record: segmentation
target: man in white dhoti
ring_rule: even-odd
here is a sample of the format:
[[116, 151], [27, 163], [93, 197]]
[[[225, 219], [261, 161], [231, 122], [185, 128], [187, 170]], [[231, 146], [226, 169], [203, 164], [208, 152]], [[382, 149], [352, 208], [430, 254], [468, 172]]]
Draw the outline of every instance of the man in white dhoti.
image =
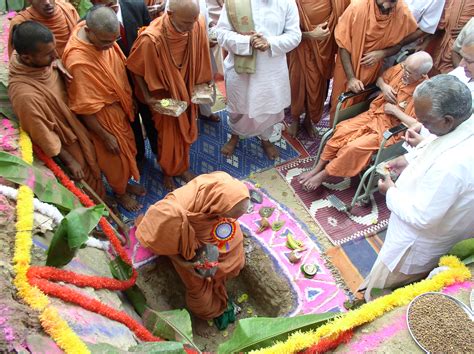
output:
[[457, 242], [474, 236], [474, 137], [474, 119], [472, 115], [472, 99], [470, 89], [453, 75], [439, 75], [418, 85], [414, 95], [416, 116], [421, 123], [438, 138], [425, 139], [411, 152], [389, 163], [389, 169], [401, 173], [395, 184], [388, 176], [379, 181], [379, 190], [386, 195], [386, 201], [391, 213], [385, 242], [371, 271], [359, 289], [365, 290], [365, 298], [369, 301], [372, 288], [394, 288], [423, 278], [437, 265], [439, 258], [443, 255]]
[[301, 39], [298, 11], [295, 2], [291, 0], [226, 0], [216, 29], [218, 44], [229, 52], [224, 62], [224, 71], [226, 82], [227, 100], [230, 126], [232, 130], [232, 136], [222, 149], [222, 153], [227, 156], [232, 156], [240, 137], [260, 136], [262, 142], [262, 146], [267, 156], [271, 159], [276, 159], [278, 155], [278, 150], [269, 140], [273, 132], [273, 126], [284, 119], [284, 109], [290, 105], [291, 96], [286, 54], [297, 46]]

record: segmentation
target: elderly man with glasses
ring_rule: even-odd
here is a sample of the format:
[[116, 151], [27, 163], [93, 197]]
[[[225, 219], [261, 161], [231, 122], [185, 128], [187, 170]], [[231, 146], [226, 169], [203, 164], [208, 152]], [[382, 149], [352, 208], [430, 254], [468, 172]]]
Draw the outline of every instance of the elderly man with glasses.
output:
[[[409, 126], [416, 124], [413, 102], [413, 92], [420, 83], [427, 79], [426, 75], [432, 68], [432, 59], [428, 53], [421, 51], [409, 56], [406, 61], [387, 70], [377, 81], [377, 85], [382, 92], [371, 104], [369, 110], [353, 118], [342, 122], [337, 125], [333, 136], [327, 143], [315, 168], [299, 176], [299, 181], [307, 190], [315, 190], [329, 177], [333, 176], [344, 177], [353, 177], [359, 174], [369, 163], [373, 153], [379, 149], [385, 131], [401, 122]], [[387, 146], [396, 142], [401, 138], [394, 137], [387, 142]]]

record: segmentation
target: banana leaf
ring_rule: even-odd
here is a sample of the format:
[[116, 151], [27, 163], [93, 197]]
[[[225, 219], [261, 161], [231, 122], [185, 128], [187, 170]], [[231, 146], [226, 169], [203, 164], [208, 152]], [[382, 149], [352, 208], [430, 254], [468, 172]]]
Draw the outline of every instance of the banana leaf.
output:
[[[142, 318], [144, 326], [148, 329], [155, 335], [168, 340], [174, 340], [187, 343], [200, 353], [198, 347], [193, 343], [192, 325], [189, 313], [185, 310], [174, 310], [162, 312], [158, 312], [147, 306], [145, 297], [137, 285], [123, 291], [136, 311]], [[118, 279], [123, 280], [129, 279], [132, 274], [132, 268], [117, 256], [109, 265], [113, 276]]]
[[47, 252], [47, 257], [46, 264], [49, 266], [60, 267], [64, 266], [70, 262], [80, 248], [84, 245], [88, 238], [89, 233], [96, 227], [101, 217], [106, 213], [104, 205], [100, 204], [89, 208], [81, 207], [73, 210], [65, 216], [56, 230]]
[[81, 207], [79, 200], [73, 194], [57, 181], [53, 174], [47, 173], [47, 170], [41, 169], [33, 165], [28, 164], [20, 158], [11, 154], [4, 152], [0, 152], [0, 175], [4, 178], [15, 183], [32, 187], [34, 193], [38, 199], [44, 202], [53, 204], [66, 211]]
[[[137, 313], [142, 316], [145, 311], [146, 307], [146, 298], [136, 284], [134, 286], [124, 291], [125, 294]], [[121, 280], [127, 280], [131, 277], [132, 273], [132, 269], [130, 265], [126, 264], [120, 257], [116, 257], [114, 260], [110, 261], [109, 266], [112, 274], [114, 278]]]
[[462, 260], [463, 260], [469, 257], [474, 256], [474, 238], [470, 238], [461, 241], [455, 244], [448, 252], [449, 255], [453, 255], [457, 257]]
[[325, 313], [321, 314], [311, 314], [285, 318], [268, 318], [260, 317], [243, 319], [239, 321], [231, 339], [221, 344], [218, 349], [219, 353], [247, 352], [272, 345], [276, 341], [283, 341], [287, 339], [289, 335], [296, 331], [306, 331], [317, 328], [337, 315], [337, 313]]
[[150, 330], [153, 334], [169, 340], [174, 340], [190, 344], [195, 350], [199, 351], [198, 347], [194, 344], [193, 340], [192, 325], [189, 313], [184, 309], [180, 309], [168, 311], [160, 312], [155, 311], [151, 308], [147, 307], [142, 317], [143, 322], [146, 328]]

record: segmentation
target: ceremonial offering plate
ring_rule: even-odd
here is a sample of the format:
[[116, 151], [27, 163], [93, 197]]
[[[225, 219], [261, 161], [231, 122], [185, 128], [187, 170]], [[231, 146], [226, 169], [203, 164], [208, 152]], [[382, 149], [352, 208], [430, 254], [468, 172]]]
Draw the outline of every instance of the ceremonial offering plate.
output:
[[161, 114], [175, 117], [179, 117], [183, 113], [185, 112], [188, 106], [187, 102], [169, 98], [165, 98], [167, 99], [162, 99], [157, 102], [153, 107], [155, 111]]
[[301, 270], [303, 274], [305, 277], [310, 279], [314, 277], [317, 273], [319, 269], [319, 268], [317, 265], [313, 264], [304, 264], [301, 266]]

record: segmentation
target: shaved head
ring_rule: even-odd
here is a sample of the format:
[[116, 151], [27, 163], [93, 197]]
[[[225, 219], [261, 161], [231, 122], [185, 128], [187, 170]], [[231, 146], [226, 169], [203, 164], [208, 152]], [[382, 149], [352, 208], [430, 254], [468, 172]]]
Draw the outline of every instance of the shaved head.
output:
[[199, 1], [197, 0], [169, 0], [167, 13], [175, 29], [179, 32], [190, 32], [193, 30], [195, 22], [198, 20], [200, 12]]
[[406, 60], [406, 65], [408, 65], [414, 69], [419, 75], [426, 75], [432, 68], [433, 64], [433, 60], [431, 56], [427, 52], [423, 51], [419, 51], [409, 56]]
[[119, 29], [119, 22], [116, 13], [110, 8], [103, 5], [97, 5], [92, 8], [89, 12], [86, 17], [86, 24], [89, 29], [95, 33], [116, 33]]
[[173, 12], [180, 11], [178, 12], [185, 11], [195, 12], [199, 13], [200, 9], [198, 0], [169, 0], [168, 5], [168, 10]]

